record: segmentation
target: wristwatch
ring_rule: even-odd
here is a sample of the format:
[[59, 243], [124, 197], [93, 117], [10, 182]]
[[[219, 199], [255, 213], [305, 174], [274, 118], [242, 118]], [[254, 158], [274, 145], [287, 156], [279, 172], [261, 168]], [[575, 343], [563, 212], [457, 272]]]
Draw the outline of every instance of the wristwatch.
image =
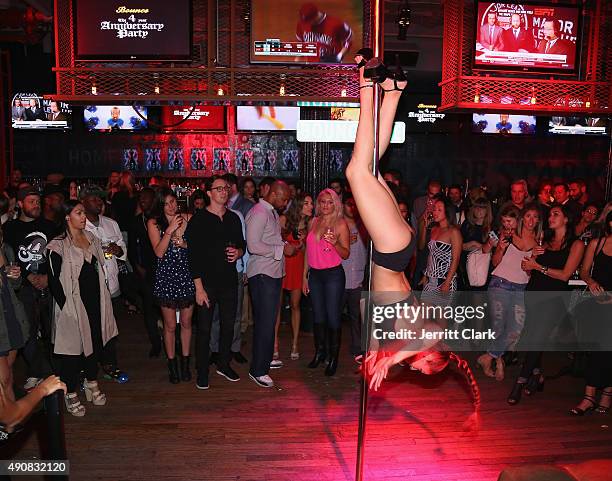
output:
[[545, 275], [547, 275], [549, 268], [545, 266], [542, 266], [541, 268], [541, 272]]

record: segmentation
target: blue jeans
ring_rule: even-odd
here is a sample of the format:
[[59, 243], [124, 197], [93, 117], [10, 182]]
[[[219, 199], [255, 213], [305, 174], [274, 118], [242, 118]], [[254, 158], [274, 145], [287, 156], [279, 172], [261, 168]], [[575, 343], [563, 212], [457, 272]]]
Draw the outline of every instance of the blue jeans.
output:
[[520, 336], [524, 326], [525, 318], [525, 314], [524, 293], [526, 284], [517, 284], [497, 276], [491, 276], [488, 289], [491, 318], [491, 328], [495, 332], [496, 338], [492, 343], [489, 353], [492, 357], [497, 358], [503, 355], [505, 351], [510, 350], [515, 346]]
[[327, 269], [310, 269], [309, 274], [308, 283], [314, 315], [314, 322], [318, 324], [326, 324], [329, 329], [341, 329], [341, 315], [345, 286], [345, 272], [341, 265]]
[[255, 377], [263, 376], [268, 374], [273, 356], [274, 342], [274, 331], [277, 313], [279, 308], [282, 278], [273, 278], [263, 274], [259, 274], [249, 278], [249, 289], [252, 301], [254, 322], [253, 327], [253, 341], [252, 358], [250, 370], [251, 375]]

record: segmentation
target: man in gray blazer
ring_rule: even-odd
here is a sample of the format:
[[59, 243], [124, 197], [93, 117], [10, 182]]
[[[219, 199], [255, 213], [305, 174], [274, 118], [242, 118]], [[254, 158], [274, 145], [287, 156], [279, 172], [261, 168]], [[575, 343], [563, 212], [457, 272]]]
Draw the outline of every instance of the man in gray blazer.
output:
[[12, 120], [16, 121], [25, 120], [25, 108], [22, 104], [21, 99], [17, 98], [15, 98], [13, 103], [12, 110]]
[[504, 50], [503, 45], [502, 28], [496, 25], [497, 21], [497, 15], [494, 11], [487, 14], [487, 24], [480, 26], [479, 39], [479, 43], [486, 49], [496, 51]]

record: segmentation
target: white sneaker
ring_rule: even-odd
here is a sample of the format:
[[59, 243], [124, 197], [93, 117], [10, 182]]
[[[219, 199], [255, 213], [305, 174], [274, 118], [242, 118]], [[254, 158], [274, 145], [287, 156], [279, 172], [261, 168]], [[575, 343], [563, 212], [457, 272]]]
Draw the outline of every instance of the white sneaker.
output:
[[262, 387], [269, 388], [274, 386], [274, 383], [272, 379], [268, 375], [260, 376], [256, 377], [249, 373], [249, 377], [260, 386]]
[[283, 363], [282, 361], [277, 359], [278, 360], [272, 360], [270, 364], [270, 368], [273, 369], [275, 369], [282, 368], [284, 364]]
[[30, 377], [26, 378], [26, 382], [23, 387], [24, 390], [29, 391], [33, 389], [44, 380], [42, 378]]

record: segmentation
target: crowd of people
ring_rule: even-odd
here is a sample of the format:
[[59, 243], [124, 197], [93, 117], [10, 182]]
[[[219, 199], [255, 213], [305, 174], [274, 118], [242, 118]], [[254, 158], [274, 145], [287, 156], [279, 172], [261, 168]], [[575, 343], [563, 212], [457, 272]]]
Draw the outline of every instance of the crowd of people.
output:
[[[73, 184], [53, 176], [41, 191], [21, 179], [16, 170], [0, 199], [2, 220], [0, 348], [0, 384], [5, 399], [14, 402], [12, 366], [19, 351], [27, 363], [26, 391], [64, 389], [67, 412], [83, 417], [87, 409], [78, 396], [80, 389], [95, 406], [107, 402], [98, 382], [100, 367], [107, 376], [124, 382], [128, 375], [118, 367], [116, 311], [143, 315], [151, 359], [166, 354], [169, 383], [191, 382], [192, 331], [195, 338], [196, 388], [208, 390], [210, 369], [229, 382], [241, 380], [231, 364], [250, 362], [241, 352], [246, 331], [252, 325], [252, 352], [248, 377], [261, 387], [273, 387], [270, 370], [281, 368], [286, 350], [291, 361], [300, 360], [299, 339], [305, 297], [312, 308], [314, 355], [307, 368], [325, 366], [325, 375], [333, 377], [339, 366], [343, 317], [348, 319], [348, 349], [358, 360], [363, 356], [361, 294], [367, 287], [368, 241], [374, 240], [372, 289], [407, 293], [417, 288], [426, 302], [453, 302], [453, 294], [460, 290], [488, 291], [492, 322], [498, 338], [476, 361], [486, 375], [503, 381], [506, 363], [515, 362], [518, 339], [546, 329], [564, 312], [558, 303], [530, 305], [523, 294], [527, 291], [564, 291], [576, 270], [603, 307], [610, 303], [612, 241], [612, 204], [601, 205], [591, 200], [584, 181], [556, 182], [542, 181], [531, 198], [526, 181], [518, 180], [509, 185], [509, 201], [498, 207], [490, 201], [485, 190], [477, 187], [465, 193], [460, 185], [443, 186], [438, 180], [429, 181], [425, 195], [413, 199], [399, 172], [391, 170], [375, 181], [393, 202], [390, 214], [356, 187], [362, 174], [353, 166], [347, 173], [348, 183], [336, 178], [317, 197], [279, 179], [265, 178], [259, 182], [229, 174], [211, 177], [183, 204], [162, 178], [154, 178], [149, 187], [137, 189], [131, 172], [113, 172], [105, 188], [89, 184], [77, 192]], [[600, 351], [589, 356], [584, 400], [570, 411], [577, 415], [593, 409], [608, 412], [612, 395], [611, 354]], [[517, 405], [523, 393], [532, 394], [543, 387], [542, 352], [529, 351], [507, 402]], [[474, 254], [491, 254], [484, 281], [475, 282], [470, 258]], [[289, 313], [292, 336], [287, 345], [279, 335], [281, 310]], [[401, 229], [404, 235], [388, 236], [392, 229]]]

